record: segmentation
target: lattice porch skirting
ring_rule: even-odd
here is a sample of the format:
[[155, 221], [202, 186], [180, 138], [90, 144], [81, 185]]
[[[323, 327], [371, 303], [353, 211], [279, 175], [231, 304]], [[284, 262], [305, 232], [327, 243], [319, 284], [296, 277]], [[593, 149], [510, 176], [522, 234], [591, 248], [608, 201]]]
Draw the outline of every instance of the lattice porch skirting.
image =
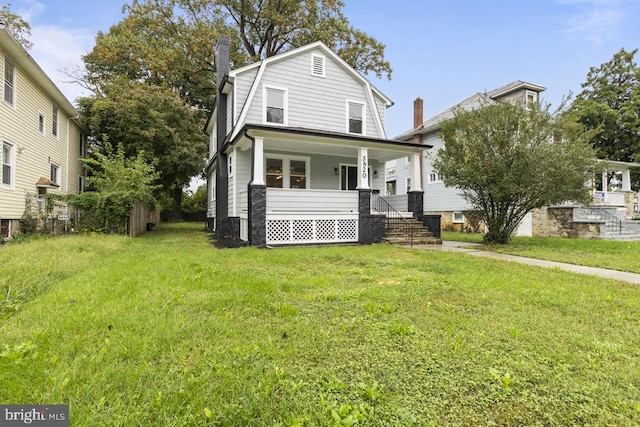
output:
[[271, 245], [284, 244], [343, 243], [351, 243], [358, 242], [358, 213], [326, 213], [289, 213], [267, 214], [266, 222], [267, 232], [267, 244]]

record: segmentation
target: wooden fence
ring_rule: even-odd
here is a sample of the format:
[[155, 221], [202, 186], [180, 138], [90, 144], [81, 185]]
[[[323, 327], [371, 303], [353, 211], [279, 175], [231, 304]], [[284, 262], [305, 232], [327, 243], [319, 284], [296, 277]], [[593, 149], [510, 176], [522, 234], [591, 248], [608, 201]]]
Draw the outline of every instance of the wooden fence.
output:
[[140, 201], [136, 201], [130, 212], [128, 226], [128, 233], [130, 237], [135, 237], [144, 234], [147, 230], [147, 224], [158, 224], [160, 221], [160, 215], [159, 211]]

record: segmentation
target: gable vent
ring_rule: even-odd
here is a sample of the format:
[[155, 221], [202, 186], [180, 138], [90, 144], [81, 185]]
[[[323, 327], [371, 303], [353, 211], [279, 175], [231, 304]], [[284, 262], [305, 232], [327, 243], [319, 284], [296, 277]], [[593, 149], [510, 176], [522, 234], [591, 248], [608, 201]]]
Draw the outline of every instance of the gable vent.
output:
[[325, 57], [323, 56], [316, 55], [312, 55], [312, 75], [322, 77], [326, 76], [325, 75]]

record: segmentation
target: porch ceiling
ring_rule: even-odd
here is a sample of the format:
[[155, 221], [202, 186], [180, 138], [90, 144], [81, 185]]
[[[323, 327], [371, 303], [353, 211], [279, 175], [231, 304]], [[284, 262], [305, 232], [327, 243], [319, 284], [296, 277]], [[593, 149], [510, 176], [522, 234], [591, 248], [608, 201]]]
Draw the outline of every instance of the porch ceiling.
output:
[[238, 140], [233, 142], [243, 149], [249, 149], [252, 141], [247, 137], [264, 137], [264, 149], [295, 153], [303, 153], [332, 156], [349, 157], [357, 157], [357, 149], [363, 147], [368, 148], [369, 159], [385, 162], [418, 153], [431, 146], [378, 139], [354, 136], [354, 135], [327, 133], [302, 129], [261, 127], [247, 127], [246, 131], [240, 134]]

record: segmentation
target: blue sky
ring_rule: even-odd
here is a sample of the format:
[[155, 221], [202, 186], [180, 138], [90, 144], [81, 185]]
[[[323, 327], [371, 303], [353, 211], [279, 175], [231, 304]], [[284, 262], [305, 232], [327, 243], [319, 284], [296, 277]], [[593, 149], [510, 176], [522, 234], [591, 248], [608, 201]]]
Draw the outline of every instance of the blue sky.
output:
[[[396, 103], [388, 110], [387, 123], [388, 137], [396, 136], [412, 126], [412, 101], [419, 96], [424, 99], [425, 119], [475, 93], [496, 88], [515, 80], [522, 80], [546, 86], [542, 99], [557, 107], [564, 94], [579, 92], [590, 67], [608, 61], [621, 47], [630, 50], [640, 47], [640, 3], [636, 0], [427, 0], [345, 0], [345, 14], [354, 26], [365, 31], [386, 45], [385, 55], [394, 70], [390, 81], [369, 76], [371, 82]], [[91, 50], [97, 31], [106, 31], [123, 17], [121, 10], [124, 0], [104, 0], [88, 2], [65, 0], [12, 0], [10, 9], [21, 14], [31, 23], [33, 48], [30, 53], [71, 101], [82, 94], [80, 87], [63, 83], [68, 79], [57, 70], [81, 64], [81, 55]]]

